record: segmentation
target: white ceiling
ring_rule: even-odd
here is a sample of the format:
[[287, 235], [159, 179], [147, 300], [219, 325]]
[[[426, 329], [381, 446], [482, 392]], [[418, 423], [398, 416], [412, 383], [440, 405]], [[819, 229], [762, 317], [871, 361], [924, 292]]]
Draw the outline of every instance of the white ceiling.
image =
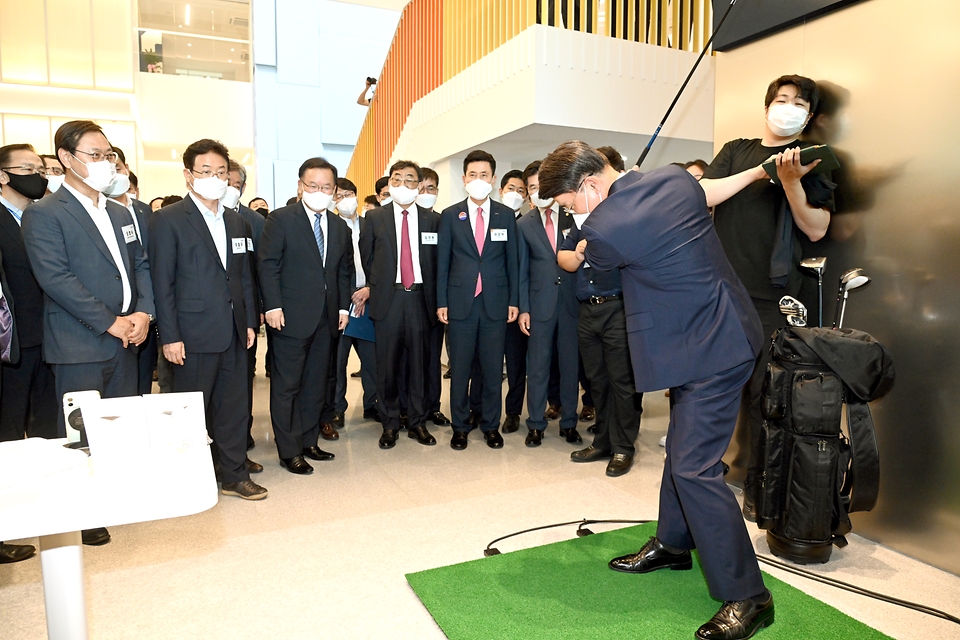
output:
[[400, 11], [408, 4], [410, 0], [330, 0], [332, 1], [341, 2], [347, 4], [353, 4]]

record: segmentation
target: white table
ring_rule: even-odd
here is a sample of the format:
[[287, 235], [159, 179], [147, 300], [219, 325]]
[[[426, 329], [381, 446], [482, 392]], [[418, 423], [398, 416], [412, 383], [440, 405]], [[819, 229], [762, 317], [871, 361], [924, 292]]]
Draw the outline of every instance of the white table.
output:
[[84, 640], [88, 637], [84, 588], [81, 530], [186, 516], [207, 510], [217, 503], [218, 491], [208, 446], [191, 446], [143, 452], [134, 457], [139, 473], [95, 465], [96, 453], [88, 458], [85, 452], [62, 448], [66, 440], [33, 439], [0, 444], [0, 488], [0, 541], [39, 536], [48, 636], [51, 640]]

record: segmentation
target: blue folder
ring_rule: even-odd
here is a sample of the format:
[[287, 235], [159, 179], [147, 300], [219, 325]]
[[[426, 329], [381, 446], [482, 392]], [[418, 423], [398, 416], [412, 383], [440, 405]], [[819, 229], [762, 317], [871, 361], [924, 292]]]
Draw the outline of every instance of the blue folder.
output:
[[368, 309], [365, 305], [363, 315], [355, 316], [354, 305], [350, 305], [350, 317], [349, 322], [343, 333], [346, 336], [372, 342], [375, 342], [375, 332], [373, 323], [367, 314]]

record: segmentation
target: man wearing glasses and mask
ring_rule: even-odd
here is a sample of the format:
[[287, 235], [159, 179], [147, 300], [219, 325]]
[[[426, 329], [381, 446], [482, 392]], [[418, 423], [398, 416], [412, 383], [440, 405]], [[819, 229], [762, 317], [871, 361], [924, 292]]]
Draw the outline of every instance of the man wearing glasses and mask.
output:
[[[43, 320], [43, 358], [53, 366], [57, 399], [72, 391], [96, 390], [105, 398], [136, 395], [138, 378], [135, 348], [145, 340], [155, 311], [149, 266], [129, 212], [121, 205], [108, 201], [104, 194], [115, 180], [117, 157], [99, 126], [91, 121], [68, 121], [55, 133], [55, 149], [66, 174], [64, 185], [56, 193], [26, 207], [22, 221], [23, 236], [33, 273], [46, 296]], [[101, 544], [110, 540], [106, 529], [84, 532], [84, 542]], [[62, 412], [58, 411], [58, 432], [65, 433]]]

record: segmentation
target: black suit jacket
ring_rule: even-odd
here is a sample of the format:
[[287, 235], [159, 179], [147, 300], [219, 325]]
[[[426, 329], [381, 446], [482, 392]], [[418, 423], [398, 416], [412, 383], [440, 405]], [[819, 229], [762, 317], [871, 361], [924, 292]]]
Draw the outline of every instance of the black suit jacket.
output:
[[241, 344], [246, 345], [248, 328], [257, 328], [259, 323], [247, 250], [248, 224], [235, 212], [225, 208], [223, 215], [226, 232], [227, 262], [224, 268], [209, 228], [194, 200], [189, 195], [183, 200], [157, 211], [152, 217], [150, 232], [150, 248], [160, 344], [183, 342], [187, 353], [222, 353], [231, 346], [231, 332], [236, 332]]
[[[394, 205], [390, 205], [368, 211], [361, 223], [360, 248], [367, 284], [370, 288], [369, 313], [371, 319], [379, 321], [387, 318], [395, 291], [394, 286], [398, 276], [397, 270], [399, 251], [398, 235], [396, 230]], [[427, 316], [432, 324], [437, 323], [436, 308], [436, 266], [437, 232], [440, 219], [433, 213], [416, 205], [411, 206], [417, 212], [419, 231], [418, 244], [419, 258]], [[429, 245], [423, 242], [425, 233], [432, 234], [433, 240]]]
[[[437, 264], [437, 308], [448, 307], [448, 318], [458, 320], [466, 318], [472, 307], [478, 275], [482, 275], [483, 294], [486, 313], [493, 319], [507, 319], [509, 306], [518, 307], [518, 261], [516, 219], [512, 210], [501, 203], [490, 200], [490, 211], [485, 212], [486, 236], [482, 255], [478, 252], [470, 222], [467, 199], [444, 210], [441, 214]], [[506, 229], [507, 241], [491, 241], [491, 229]]]
[[20, 226], [10, 212], [0, 206], [0, 253], [2, 253], [2, 267], [10, 287], [7, 291], [10, 298], [16, 302], [16, 322], [18, 341], [18, 347], [34, 347], [42, 344], [43, 326], [39, 320], [43, 314], [43, 292], [36, 280], [31, 269]]
[[355, 283], [353, 246], [350, 231], [334, 213], [327, 211], [327, 236], [324, 240], [326, 261], [322, 262], [313, 231], [303, 202], [298, 202], [274, 211], [266, 219], [259, 249], [261, 295], [265, 312], [282, 308], [285, 322], [281, 334], [301, 339], [313, 336], [325, 312], [328, 328], [334, 336], [339, 333], [339, 310], [348, 310]]
[[[579, 304], [576, 297], [576, 274], [565, 271], [557, 262], [557, 251], [550, 245], [539, 209], [535, 208], [520, 217], [517, 223], [519, 262], [519, 309], [521, 313], [530, 313], [533, 321], [550, 320], [559, 311], [573, 318], [578, 318]], [[558, 251], [567, 233], [573, 224], [573, 219], [568, 212], [559, 209], [554, 204], [552, 213]]]

